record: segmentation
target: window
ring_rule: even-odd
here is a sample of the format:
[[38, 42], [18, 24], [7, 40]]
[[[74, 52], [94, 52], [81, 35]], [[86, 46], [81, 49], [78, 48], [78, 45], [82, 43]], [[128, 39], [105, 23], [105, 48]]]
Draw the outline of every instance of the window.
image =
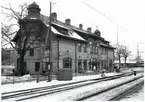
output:
[[89, 61], [89, 70], [91, 70], [91, 58]]
[[2, 68], [1, 67], [1, 72], [4, 73], [4, 69]]
[[78, 52], [81, 52], [82, 51], [82, 47], [81, 44], [78, 44]]
[[98, 50], [99, 50], [97, 46], [96, 48], [96, 52], [98, 55]]
[[103, 68], [104, 67], [103, 64], [103, 60], [101, 60], [101, 67]]
[[113, 65], [112, 60], [113, 59], [110, 59], [109, 62], [109, 67], [112, 68], [112, 63]]
[[103, 54], [103, 47], [101, 47], [101, 54]]
[[93, 53], [93, 46], [90, 46], [90, 53]]
[[34, 49], [31, 48], [30, 51], [30, 56], [34, 56]]
[[84, 68], [84, 70], [87, 70], [87, 60], [85, 58], [83, 62]]
[[87, 52], [87, 45], [84, 45], [84, 52]]
[[96, 47], [94, 45], [93, 47], [93, 53], [97, 52], [96, 51]]
[[104, 67], [106, 70], [107, 66], [107, 60], [104, 60]]
[[72, 66], [72, 59], [70, 58], [64, 58], [63, 61], [63, 68], [71, 68]]
[[40, 67], [40, 62], [35, 62], [35, 72], [38, 72]]
[[78, 59], [78, 72], [81, 73], [82, 71], [82, 60], [80, 59]]
[[106, 55], [108, 50], [107, 49], [106, 47], [105, 49], [105, 55]]

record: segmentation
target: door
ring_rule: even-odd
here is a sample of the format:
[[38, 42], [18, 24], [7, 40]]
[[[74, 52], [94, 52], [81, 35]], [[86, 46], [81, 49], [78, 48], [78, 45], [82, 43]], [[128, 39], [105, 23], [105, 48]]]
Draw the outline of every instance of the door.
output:
[[40, 62], [35, 62], [35, 72], [38, 72], [40, 67]]

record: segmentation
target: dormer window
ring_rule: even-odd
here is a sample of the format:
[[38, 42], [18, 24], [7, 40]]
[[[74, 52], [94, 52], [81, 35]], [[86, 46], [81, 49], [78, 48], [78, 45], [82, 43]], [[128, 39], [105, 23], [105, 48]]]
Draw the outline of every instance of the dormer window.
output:
[[82, 52], [82, 47], [80, 43], [78, 45], [78, 52]]
[[34, 49], [31, 48], [29, 52], [30, 57], [31, 56], [34, 56]]

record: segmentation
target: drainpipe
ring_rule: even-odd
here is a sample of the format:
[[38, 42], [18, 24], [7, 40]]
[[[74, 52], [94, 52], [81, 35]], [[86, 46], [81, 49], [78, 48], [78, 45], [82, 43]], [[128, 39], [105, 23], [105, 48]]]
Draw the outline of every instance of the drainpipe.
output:
[[107, 70], [111, 70], [108, 68], [108, 48], [107, 51]]
[[76, 62], [77, 64], [77, 43], [75, 43], [75, 66], [76, 74], [78, 71], [77, 66]]
[[59, 50], [59, 43], [60, 39], [58, 37], [58, 65], [57, 63], [58, 70], [59, 72], [59, 55], [60, 57]]

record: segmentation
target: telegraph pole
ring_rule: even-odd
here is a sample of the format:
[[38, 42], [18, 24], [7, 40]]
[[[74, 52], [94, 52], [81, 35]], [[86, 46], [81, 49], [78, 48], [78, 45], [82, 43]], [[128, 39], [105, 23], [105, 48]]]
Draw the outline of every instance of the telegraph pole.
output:
[[50, 70], [49, 68], [50, 72], [48, 74], [48, 82], [52, 80], [52, 40], [51, 27], [51, 18], [52, 6], [52, 2], [50, 2], [50, 16], [49, 29], [49, 64], [50, 68], [49, 66]]
[[51, 59], [51, 54], [52, 56], [51, 51], [52, 53], [51, 48], [51, 1], [50, 3], [50, 22], [49, 26], [50, 24], [48, 31], [46, 35], [44, 46], [43, 48], [42, 46], [42, 53], [41, 57], [40, 66], [37, 78], [37, 84], [39, 82], [40, 74], [42, 70], [43, 66], [43, 60], [46, 47], [47, 46], [48, 38], [49, 36], [49, 59], [50, 69], [50, 73], [48, 73], [48, 80], [51, 81], [51, 76], [52, 66], [51, 62], [52, 64]]
[[118, 24], [117, 26], [117, 46], [118, 44]]

